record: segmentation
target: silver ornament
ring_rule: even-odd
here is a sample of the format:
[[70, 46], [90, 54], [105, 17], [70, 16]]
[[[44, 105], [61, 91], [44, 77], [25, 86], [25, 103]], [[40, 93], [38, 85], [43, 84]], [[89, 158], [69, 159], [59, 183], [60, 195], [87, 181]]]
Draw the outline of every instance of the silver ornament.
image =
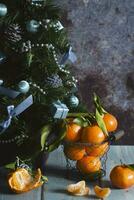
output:
[[79, 101], [78, 97], [77, 97], [73, 95], [72, 95], [69, 100], [70, 107], [74, 108], [78, 106], [79, 105]]
[[25, 94], [26, 93], [29, 91], [30, 87], [29, 83], [27, 81], [23, 80], [19, 82], [18, 87], [18, 88], [20, 92]]
[[40, 26], [39, 22], [35, 20], [31, 20], [26, 23], [26, 28], [28, 32], [35, 33], [39, 30], [38, 29]]
[[1, 3], [0, 4], [0, 17], [2, 17], [6, 15], [7, 13], [7, 6], [5, 4]]

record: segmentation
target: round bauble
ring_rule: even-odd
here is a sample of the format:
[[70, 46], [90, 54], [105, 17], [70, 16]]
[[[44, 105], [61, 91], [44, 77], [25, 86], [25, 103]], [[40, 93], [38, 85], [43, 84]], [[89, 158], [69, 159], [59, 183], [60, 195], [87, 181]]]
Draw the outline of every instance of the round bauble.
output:
[[1, 3], [0, 4], [0, 17], [2, 17], [6, 15], [7, 13], [7, 6], [5, 4]]
[[78, 106], [79, 104], [79, 100], [76, 96], [72, 95], [69, 100], [68, 102], [70, 106], [70, 107], [74, 108]]
[[26, 93], [29, 91], [30, 87], [29, 83], [27, 81], [23, 80], [19, 82], [18, 87], [18, 88], [20, 92], [25, 94]]
[[6, 57], [4, 53], [0, 52], [0, 64], [3, 64], [6, 59]]
[[4, 82], [1, 78], [0, 81], [0, 87]]
[[26, 28], [28, 32], [35, 33], [37, 32], [40, 25], [38, 21], [34, 20], [31, 20], [26, 23]]

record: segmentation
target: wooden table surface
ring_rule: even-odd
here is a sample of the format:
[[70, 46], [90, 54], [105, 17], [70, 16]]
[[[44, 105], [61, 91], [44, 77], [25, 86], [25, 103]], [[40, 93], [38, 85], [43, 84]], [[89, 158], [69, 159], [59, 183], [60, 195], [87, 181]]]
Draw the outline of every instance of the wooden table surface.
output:
[[[1, 173], [0, 186], [0, 200], [79, 200], [77, 199], [84, 200], [97, 199], [94, 194], [93, 190], [93, 186], [99, 183], [87, 181], [87, 185], [91, 188], [91, 195], [86, 197], [78, 197], [72, 196], [66, 193], [66, 186], [71, 183], [74, 183], [82, 179], [74, 172], [73, 174], [69, 173], [69, 177], [67, 178], [66, 161], [62, 151], [60, 147], [59, 149], [52, 153], [51, 154], [49, 158], [46, 171], [46, 175], [48, 176], [49, 182], [43, 186], [43, 187], [27, 193], [19, 195], [11, 194], [5, 188], [4, 189], [5, 185], [4, 179], [2, 179], [2, 175]], [[111, 195], [106, 199], [111, 200], [115, 200], [113, 199], [122, 200], [134, 200], [134, 187], [125, 190], [119, 189], [114, 189], [110, 184], [109, 177], [109, 173], [110, 171], [115, 165], [120, 164], [121, 160], [124, 163], [134, 163], [134, 146], [111, 146], [109, 151], [108, 154], [107, 164], [106, 169], [107, 167], [107, 173], [105, 177], [103, 178], [99, 184], [101, 185], [101, 186], [113, 188], [112, 189]]]

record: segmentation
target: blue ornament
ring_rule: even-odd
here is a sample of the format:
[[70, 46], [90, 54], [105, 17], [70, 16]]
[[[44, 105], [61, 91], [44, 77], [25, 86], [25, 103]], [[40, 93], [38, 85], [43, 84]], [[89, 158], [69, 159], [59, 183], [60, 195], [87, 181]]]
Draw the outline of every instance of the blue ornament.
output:
[[32, 33], [36, 33], [37, 32], [40, 25], [38, 21], [34, 20], [31, 20], [27, 22], [26, 27], [27, 31]]
[[0, 81], [0, 87], [4, 82], [1, 78]]
[[1, 3], [0, 4], [0, 17], [2, 17], [6, 15], [7, 13], [7, 6], [5, 4]]
[[6, 59], [6, 57], [4, 53], [0, 52], [0, 64], [4, 63], [4, 62]]
[[27, 81], [23, 80], [19, 82], [18, 87], [20, 92], [25, 94], [26, 93], [29, 91], [30, 87], [29, 83]]
[[79, 105], [79, 100], [76, 96], [72, 95], [69, 100], [70, 107], [75, 108]]

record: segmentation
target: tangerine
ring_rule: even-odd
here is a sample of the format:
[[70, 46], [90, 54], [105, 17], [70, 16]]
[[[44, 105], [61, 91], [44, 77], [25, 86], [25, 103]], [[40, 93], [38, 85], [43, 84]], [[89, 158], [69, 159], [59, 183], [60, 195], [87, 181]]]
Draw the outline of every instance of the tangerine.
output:
[[82, 142], [87, 143], [95, 144], [99, 144], [105, 140], [105, 135], [102, 131], [101, 128], [98, 127], [100, 126], [94, 125], [86, 127], [83, 129], [83, 131], [81, 137]]
[[66, 134], [64, 140], [65, 138], [65, 141], [71, 142], [75, 142], [79, 140], [80, 138], [80, 136], [81, 126], [80, 126], [77, 124], [73, 123], [69, 123], [67, 127], [67, 129]]
[[134, 170], [131, 169], [124, 165], [117, 165], [119, 166], [115, 166], [110, 173], [110, 178], [113, 186], [118, 187], [116, 188], [121, 188], [123, 189], [131, 187], [133, 184], [134, 186]]
[[108, 142], [106, 142], [103, 144], [94, 146], [86, 147], [86, 153], [91, 156], [101, 157], [107, 152], [109, 144], [108, 146]]
[[64, 152], [67, 157], [71, 160], [78, 160], [82, 159], [85, 154], [85, 148], [81, 146], [73, 145], [75, 146], [72, 145], [68, 145], [70, 146], [66, 146], [64, 149]]
[[87, 174], [99, 171], [101, 167], [101, 163], [99, 158], [98, 157], [90, 156], [84, 156], [82, 159], [77, 161], [77, 167], [79, 171], [83, 174]]
[[108, 113], [104, 114], [104, 115], [103, 119], [108, 132], [112, 132], [116, 130], [118, 125], [117, 119], [112, 115]]

